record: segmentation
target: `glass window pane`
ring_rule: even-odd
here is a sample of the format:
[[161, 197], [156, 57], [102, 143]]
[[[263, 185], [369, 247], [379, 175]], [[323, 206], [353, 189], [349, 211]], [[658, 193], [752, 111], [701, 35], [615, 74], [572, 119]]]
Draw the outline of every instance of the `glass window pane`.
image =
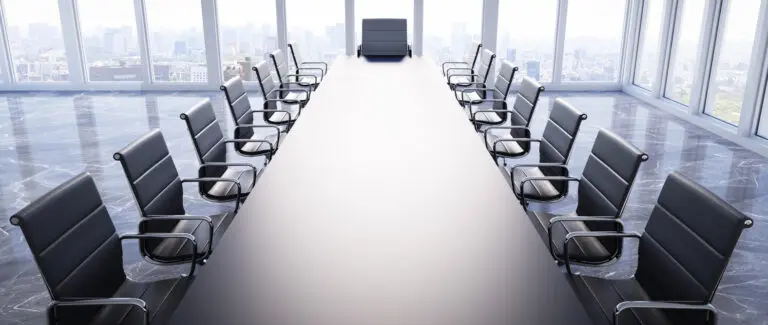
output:
[[553, 77], [554, 53], [557, 17], [557, 0], [539, 0], [535, 1], [523, 0], [501, 0], [499, 6], [499, 24], [497, 44], [497, 57], [508, 60], [519, 68], [516, 81], [521, 81], [523, 76], [529, 76], [543, 82], [551, 82]]
[[286, 2], [288, 37], [288, 42], [295, 42], [303, 60], [308, 61], [316, 61], [331, 62], [339, 55], [344, 55], [346, 46], [345, 25], [345, 0], [326, 0], [322, 1], [312, 0], [290, 0]]
[[141, 58], [137, 39], [135, 13], [133, 0], [112, 0], [108, 2], [101, 0], [77, 0], [79, 22], [83, 48], [86, 61], [89, 81], [140, 81], [144, 79], [145, 71], [141, 63]]
[[701, 32], [702, 24], [704, 19], [705, 1], [697, 0], [681, 0], [678, 5], [679, 10], [681, 10], [678, 30], [674, 36], [667, 83], [666, 85], [665, 96], [685, 105], [690, 105], [690, 100], [691, 92], [698, 64], [698, 52], [701, 42]]
[[747, 74], [749, 69], [752, 49], [761, 4], [761, 0], [740, 0], [736, 1], [729, 1], [725, 26], [723, 37], [718, 46], [720, 53], [716, 63], [710, 89], [714, 96], [714, 103], [707, 103], [706, 113], [724, 121], [735, 125], [739, 121], [742, 102], [747, 82]]
[[466, 54], [475, 49], [469, 49], [474, 41], [480, 42], [483, 0], [424, 0], [424, 34], [423, 43], [424, 55], [430, 58], [436, 63], [448, 61], [464, 60]]
[[57, 0], [7, 0], [3, 1], [5, 12], [4, 14], [8, 28], [7, 32], [13, 66], [15, 70], [15, 79], [19, 82], [37, 82], [66, 81], [69, 77], [69, 72], [62, 34]]
[[645, 14], [641, 22], [641, 35], [638, 47], [634, 79], [634, 84], [646, 89], [651, 90], [656, 78], [660, 52], [661, 25], [663, 20], [665, 0], [645, 0]]
[[276, 0], [218, 0], [218, 17], [220, 33], [221, 53], [223, 77], [225, 81], [238, 75], [245, 81], [256, 80], [250, 67], [267, 58], [269, 54], [277, 48]]
[[152, 66], [152, 77], [154, 81], [163, 82], [202, 83], [208, 81], [202, 22], [201, 2], [197, 0], [150, 0], [145, 1], [150, 51], [150, 59]]
[[[562, 77], [562, 81], [617, 81], [621, 62], [621, 53], [626, 1], [622, 0], [569, 0], [568, 7], [565, 38]], [[599, 20], [596, 16], [595, 8], [599, 8]]]
[[414, 0], [387, 0], [385, 4], [380, 0], [355, 0], [356, 37], [357, 41], [355, 47], [362, 41], [362, 19], [367, 18], [407, 18], [408, 38], [409, 45], [413, 43], [413, 18]]

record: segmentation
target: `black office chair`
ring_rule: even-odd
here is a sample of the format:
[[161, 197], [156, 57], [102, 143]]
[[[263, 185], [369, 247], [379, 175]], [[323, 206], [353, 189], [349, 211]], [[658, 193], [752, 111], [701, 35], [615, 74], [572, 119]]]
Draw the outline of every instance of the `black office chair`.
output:
[[[211, 254], [219, 239], [231, 222], [240, 205], [240, 200], [235, 200], [235, 211], [203, 216], [188, 215], [183, 204], [183, 183], [197, 183], [202, 196], [208, 198], [208, 192], [222, 191], [233, 187], [237, 197], [243, 197], [247, 188], [236, 179], [207, 177], [197, 178], [180, 178], [174, 162], [168, 151], [164, 138], [159, 129], [154, 129], [114, 154], [113, 158], [121, 163], [123, 169], [143, 219], [140, 225], [141, 232], [182, 233], [192, 234], [198, 241], [199, 254], [205, 253], [204, 258]], [[147, 241], [145, 245], [141, 245], [141, 254], [153, 262], [165, 263], [178, 263], [188, 260], [194, 253], [190, 245], [182, 245], [177, 241], [169, 242]]]
[[455, 91], [457, 86], [464, 86], [473, 84], [477, 85], [479, 82], [484, 88], [491, 68], [496, 56], [492, 51], [485, 49], [481, 53], [476, 71], [464, 71], [460, 70], [453, 73], [448, 70], [448, 84], [451, 89]]
[[[554, 103], [541, 139], [532, 139], [528, 126], [535, 106], [524, 105], [524, 100], [519, 106], [515, 105], [516, 114], [511, 114], [512, 126], [492, 126], [487, 128], [483, 134], [487, 149], [496, 162], [500, 158], [506, 167], [506, 159], [526, 156], [531, 150], [531, 143], [539, 143], [539, 164], [527, 165], [521, 165], [511, 169], [511, 175], [515, 189], [520, 187], [520, 182], [523, 178], [535, 176], [563, 176], [562, 172], [560, 167], [553, 167], [567, 164], [577, 134], [583, 121], [587, 119], [587, 115], [581, 112], [562, 99], [557, 98]], [[551, 200], [564, 197], [567, 193], [567, 186], [564, 188], [558, 184], [546, 184], [548, 181], [535, 181], [528, 187], [540, 189], [530, 193], [539, 193], [535, 197], [545, 200]], [[509, 133], [497, 133], [493, 130], [509, 130]], [[563, 189], [566, 193], [553, 190]]]
[[[251, 130], [251, 137], [246, 139], [229, 139], [225, 138], [214, 112], [212, 102], [206, 98], [194, 106], [186, 113], [180, 114], [180, 118], [184, 120], [193, 142], [200, 164], [215, 163], [226, 163], [226, 144], [232, 143], [237, 152], [243, 155], [252, 157], [259, 156], [265, 156], [265, 165], [269, 162], [277, 150], [284, 134], [277, 127], [271, 126], [276, 131], [263, 139], [253, 134], [253, 127], [236, 127], [235, 132], [236, 136], [238, 129]], [[217, 175], [208, 174], [204, 177], [217, 177], [238, 179], [241, 184], [249, 183], [255, 175], [242, 171], [237, 171], [230, 168], [223, 174]]]
[[[289, 43], [288, 47], [294, 67], [294, 74], [298, 75], [302, 74], [302, 70], [310, 72], [309, 74], [314, 75], [318, 80], [313, 80], [309, 77], [302, 77], [299, 80], [299, 85], [304, 86], [311, 86], [314, 90], [318, 87], [328, 70], [328, 65], [326, 62], [318, 61], [304, 61], [301, 56], [300, 52], [296, 43]], [[310, 73], [313, 71], [319, 71], [319, 76], [315, 73]], [[321, 68], [317, 66], [323, 66]]]
[[479, 56], [482, 49], [482, 43], [474, 42], [471, 48], [471, 51], [465, 55], [465, 61], [446, 61], [441, 64], [441, 69], [443, 76], [446, 76], [446, 79], [450, 71], [462, 71], [466, 72], [473, 73], [476, 66], [477, 60]]
[[[295, 122], [298, 118], [303, 108], [306, 104], [306, 101], [297, 101], [296, 97], [286, 98], [286, 94], [295, 93], [304, 94], [307, 99], [311, 97], [311, 93], [307, 89], [284, 88], [277, 85], [273, 79], [271, 71], [266, 61], [261, 61], [252, 68], [256, 75], [263, 97], [263, 110], [250, 110], [253, 112], [259, 112], [263, 113], [263, 118], [265, 122], [275, 125], [285, 125], [288, 130]], [[239, 107], [238, 111], [245, 109]]]
[[395, 58], [412, 57], [412, 49], [408, 41], [407, 20], [399, 18], [364, 18], [361, 22], [361, 31], [362, 29], [361, 42], [357, 48], [357, 57], [363, 56], [371, 58], [379, 58], [384, 57]]
[[[201, 244], [190, 234], [145, 232], [138, 234], [118, 235], [113, 223], [91, 176], [87, 174], [80, 174], [53, 189], [9, 218], [11, 224], [20, 227], [34, 258], [52, 301], [47, 310], [48, 324], [71, 325], [114, 325], [141, 325], [165, 323], [179, 304], [189, 284], [188, 277], [174, 278], [150, 282], [138, 282], [128, 278], [123, 268], [121, 241], [130, 239], [185, 241], [194, 248]], [[195, 271], [195, 259], [191, 259], [190, 275]]]
[[501, 103], [494, 100], [493, 110], [484, 110], [480, 107], [472, 105], [467, 105], [467, 114], [469, 114], [470, 120], [475, 126], [476, 130], [480, 130], [484, 126], [504, 124], [509, 116], [512, 126], [521, 126], [528, 127], [532, 115], [538, 102], [540, 95], [545, 89], [537, 81], [529, 77], [525, 77], [516, 96], [512, 111], [507, 109], [506, 97]]
[[278, 49], [269, 54], [270, 60], [276, 73], [279, 84], [279, 88], [284, 89], [298, 89], [305, 90], [305, 92], [281, 92], [280, 98], [289, 103], [299, 103], [304, 105], [310, 100], [310, 93], [313, 88], [312, 86], [319, 83], [319, 79], [316, 75], [307, 73], [295, 74], [290, 73], [290, 69], [285, 59], [285, 55], [282, 50]]
[[[666, 180], [643, 233], [618, 231], [576, 232], [568, 234], [561, 244], [564, 250], [568, 250], [570, 241], [585, 238], [637, 238], [639, 242], [637, 268], [633, 278], [625, 279], [605, 279], [581, 275], [572, 275], [577, 290], [585, 296], [594, 299], [594, 304], [585, 304], [595, 314], [604, 316], [604, 323], [615, 325], [632, 325], [715, 324], [717, 316], [715, 308], [711, 303], [729, 260], [743, 230], [754, 225], [752, 220], [706, 189], [678, 173], [672, 173]], [[564, 254], [567, 271], [572, 274], [568, 251]]]
[[[631, 188], [642, 162], [647, 161], [649, 156], [633, 145], [612, 132], [602, 128], [598, 133], [582, 174], [581, 178], [569, 177], [568, 167], [563, 164], [564, 176], [541, 176], [529, 177], [515, 181], [519, 184], [515, 191], [524, 206], [527, 206], [526, 196], [518, 194], [531, 188], [530, 183], [537, 180], [574, 182], [578, 182], [578, 203], [574, 213], [560, 216], [542, 211], [527, 211], [529, 216], [540, 223], [541, 227], [547, 231], [550, 253], [558, 262], [563, 260], [563, 252], [558, 245], [552, 245], [552, 241], [559, 244], [568, 233], [583, 231], [622, 231], [622, 226], [619, 220], [627, 202]], [[569, 252], [571, 261], [586, 264], [603, 264], [618, 258], [622, 252], [621, 241], [614, 238], [581, 238], [572, 242]], [[513, 167], [512, 175], [516, 175], [513, 170], [521, 167]]]
[[[482, 125], [497, 125], [505, 123], [507, 120], [509, 112], [507, 108], [507, 99], [512, 80], [519, 67], [513, 67], [509, 61], [503, 60], [493, 88], [487, 88], [481, 83], [477, 83], [477, 87], [465, 87], [457, 86], [454, 93], [455, 97], [459, 103], [465, 110], [470, 120], [478, 131]], [[489, 91], [491, 95], [489, 99], [487, 95]]]
[[[298, 114], [298, 107], [295, 111], [289, 110], [283, 111], [276, 108], [276, 105], [270, 105], [271, 110], [253, 110], [243, 83], [240, 77], [234, 77], [224, 83], [220, 88], [225, 93], [225, 97], [235, 126], [235, 139], [250, 139], [253, 135], [252, 128], [277, 128], [281, 132], [285, 132], [288, 124], [280, 119], [279, 115], [283, 114], [288, 121], [294, 120], [298, 117], [291, 114]], [[254, 113], [262, 113], [264, 118], [274, 116], [272, 124], [268, 118], [263, 120], [267, 125], [254, 124]]]

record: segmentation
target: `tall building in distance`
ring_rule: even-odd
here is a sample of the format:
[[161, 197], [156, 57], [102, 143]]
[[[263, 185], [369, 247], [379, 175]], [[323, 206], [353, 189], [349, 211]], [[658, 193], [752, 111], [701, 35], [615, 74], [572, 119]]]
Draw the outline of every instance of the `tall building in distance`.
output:
[[186, 55], [187, 53], [187, 45], [185, 41], [182, 41], [178, 40], [174, 42], [174, 54], [175, 56], [179, 56]]
[[541, 78], [541, 63], [542, 62], [533, 60], [534, 61], [530, 61], [526, 62], [526, 74], [527, 76], [536, 80], [540, 80]]

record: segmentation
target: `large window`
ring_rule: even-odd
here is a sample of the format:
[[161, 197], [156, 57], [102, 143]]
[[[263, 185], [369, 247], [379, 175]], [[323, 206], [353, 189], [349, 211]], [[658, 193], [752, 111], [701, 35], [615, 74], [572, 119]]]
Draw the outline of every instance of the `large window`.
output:
[[424, 34], [423, 43], [424, 55], [430, 58], [436, 63], [468, 59], [472, 61], [472, 58], [465, 58], [466, 54], [470, 52], [474, 55], [474, 49], [470, 49], [473, 42], [480, 42], [483, 0], [424, 0]]
[[539, 0], [535, 1], [523, 0], [501, 0], [499, 4], [499, 23], [497, 43], [497, 56], [501, 59], [506, 59], [519, 68], [516, 80], [520, 81], [522, 76], [528, 76], [543, 82], [551, 82], [553, 77], [555, 40], [557, 19], [557, 0]]
[[634, 76], [634, 84], [646, 89], [651, 90], [657, 76], [657, 71], [660, 55], [660, 49], [661, 27], [664, 14], [665, 0], [645, 0], [644, 14], [641, 23], [641, 36], [638, 46]]
[[303, 60], [331, 62], [339, 55], [343, 55], [345, 51], [345, 0], [290, 0], [286, 2], [288, 37], [288, 42], [295, 42]]
[[69, 79], [69, 72], [62, 34], [58, 4], [58, 0], [4, 0], [3, 4], [5, 10], [4, 14], [7, 25], [7, 32], [15, 78], [16, 82], [40, 82], [65, 81]]
[[[203, 83], [208, 81], [202, 21], [201, 1], [197, 0], [145, 0], [149, 41], [150, 45], [150, 59], [152, 67], [152, 76], [154, 81], [161, 82]], [[252, 16], [247, 16], [252, 20]]]
[[[245, 81], [255, 80], [250, 67], [267, 58], [268, 54], [277, 49], [276, 10], [276, 0], [218, 0], [218, 17], [220, 36], [223, 79], [227, 80], [238, 75]], [[307, 12], [307, 16], [320, 13]], [[297, 1], [292, 0], [287, 3]]]
[[145, 74], [140, 57], [136, 29], [136, 22], [134, 12], [133, 0], [111, 0], [107, 2], [103, 0], [77, 0], [82, 45], [84, 53], [88, 78], [92, 81], [143, 81]]
[[673, 42], [669, 68], [669, 72], [665, 92], [666, 97], [685, 105], [689, 105], [692, 88], [695, 76], [698, 72], [697, 68], [698, 64], [698, 50], [701, 44], [701, 31], [704, 18], [704, 11], [706, 2], [701, 0], [680, 0], [678, 4], [678, 9], [680, 13], [676, 28], [676, 32], [673, 36]]
[[747, 73], [749, 69], [752, 49], [761, 4], [761, 0], [738, 0], [728, 2], [727, 14], [722, 41], [718, 43], [719, 54], [718, 59], [715, 63], [711, 78], [710, 91], [714, 100], [707, 103], [705, 113], [731, 124], [738, 124], [740, 118], [741, 108], [747, 81]]
[[379, 0], [355, 0], [354, 9], [355, 7], [356, 35], [357, 45], [362, 39], [362, 19], [367, 18], [402, 18], [407, 19], [408, 39], [410, 45], [413, 41], [413, 18], [414, 0], [389, 0], [385, 1]]
[[[568, 8], [565, 37], [562, 77], [564, 82], [575, 81], [617, 81], [620, 69], [622, 42], [626, 4], [626, 0], [570, 0], [568, 4]], [[540, 13], [531, 13], [536, 16]]]

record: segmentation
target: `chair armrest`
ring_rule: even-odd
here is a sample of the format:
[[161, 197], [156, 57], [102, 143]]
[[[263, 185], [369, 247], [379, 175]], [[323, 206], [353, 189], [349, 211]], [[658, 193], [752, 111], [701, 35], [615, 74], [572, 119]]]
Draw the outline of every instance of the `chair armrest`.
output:
[[443, 62], [441, 65], [442, 74], [445, 76], [447, 75], [446, 66], [449, 65], [460, 65], [469, 66], [469, 63], [462, 61], [445, 61], [447, 62]]
[[[492, 110], [479, 110], [472, 112], [471, 118], [470, 118], [472, 122], [476, 121], [476, 116], [480, 113], [492, 113], [503, 114], [507, 115], [512, 113], [512, 111], [506, 109], [507, 108], [505, 107], [505, 109]], [[502, 100], [495, 99], [488, 99], [483, 101], [500, 102], [504, 102], [506, 106], [506, 102]]]
[[462, 94], [462, 99], [464, 99], [463, 93], [464, 94], [465, 92], [474, 91], [489, 91], [495, 92], [502, 96], [503, 98], [503, 93], [497, 89], [496, 88], [480, 87], [472, 87], [468, 88], [464, 88], [461, 90]]
[[[294, 121], [299, 117], [293, 115], [292, 112], [284, 110], [274, 109], [265, 109], [261, 110], [251, 110], [251, 112], [258, 113], [281, 113], [288, 114], [289, 118], [290, 121]], [[267, 103], [272, 102], [286, 102], [286, 100], [280, 99], [266, 99], [268, 100], [264, 100], [265, 107]], [[301, 111], [301, 107], [299, 105], [299, 112]]]
[[456, 67], [454, 68], [448, 68], [446, 71], [446, 76], [450, 77], [452, 75], [451, 71], [455, 70], [456, 71], [470, 71], [470, 73], [474, 73], [474, 70], [471, 68]]
[[[321, 72], [321, 76], [323, 76], [325, 72], [323, 71], [326, 71], [322, 68], [316, 67], [298, 67], [294, 70], [299, 70], [297, 71], [304, 70], [318, 70]], [[316, 79], [316, 76], [315, 77]]]
[[555, 260], [560, 261], [560, 260], [554, 253], [552, 242], [552, 229], [555, 224], [565, 222], [585, 221], [604, 222], [610, 222], [617, 223], [619, 226], [618, 232], [624, 232], [624, 223], [614, 217], [593, 217], [595, 216], [587, 217], [579, 216], [567, 217], [563, 216], [550, 219], [549, 224], [547, 228], [548, 244], [550, 253]]
[[448, 78], [448, 82], [451, 83], [452, 83], [452, 79], [455, 77], [460, 77], [464, 76], [469, 77], [476, 77], [481, 78], [481, 76], [476, 74], [451, 74]]
[[493, 152], [496, 152], [497, 145], [500, 143], [509, 142], [524, 142], [535, 143], [539, 143], [543, 140], [538, 139], [526, 138], [506, 138], [502, 139], [499, 139], [495, 140], [491, 148], [489, 149]]
[[239, 143], [265, 143], [269, 146], [269, 151], [272, 152], [275, 150], [272, 143], [266, 140], [254, 139], [227, 139], [223, 141], [225, 142], [223, 143], [234, 143], [232, 144]]
[[[242, 195], [242, 187], [239, 181], [235, 179], [227, 178], [205, 177], [199, 178], [189, 178], [181, 179], [181, 183], [194, 183], [217, 182], [221, 181], [224, 182], [230, 182], [236, 184], [239, 199]], [[239, 209], [240, 205], [240, 201], [238, 198], [235, 202], [235, 208], [234, 212], [236, 213]], [[203, 164], [199, 166], [198, 171], [207, 165], [210, 166], [214, 166], [209, 164]]]
[[324, 70], [323, 77], [325, 73], [328, 69], [328, 65], [327, 62], [317, 61], [305, 61], [300, 64], [301, 65], [306, 65], [304, 64], [313, 65], [322, 65], [324, 66]]
[[198, 243], [193, 235], [185, 233], [144, 233], [142, 234], [124, 234], [119, 236], [120, 241], [128, 239], [134, 239], [138, 240], [145, 239], [184, 239], [191, 242], [193, 251], [193, 257], [191, 260], [191, 264], [189, 276], [193, 275], [195, 271], [197, 262]]
[[538, 180], [557, 181], [580, 182], [580, 179], [578, 178], [566, 176], [546, 176], [542, 177], [528, 177], [523, 179], [520, 185], [520, 194], [521, 200], [525, 205], [526, 198], [523, 191], [524, 185], [528, 182], [536, 181]]
[[209, 228], [210, 241], [208, 247], [208, 254], [210, 255], [212, 252], [214, 233], [215, 228], [212, 220], [209, 216], [191, 215], [148, 215], [144, 218], [141, 218], [139, 222], [151, 221], [156, 220], [162, 219], [177, 220], [197, 220], [204, 221], [208, 224]]
[[57, 324], [56, 317], [56, 309], [59, 307], [82, 306], [99, 306], [122, 305], [137, 307], [143, 313], [143, 325], [150, 325], [150, 318], [145, 301], [139, 298], [123, 297], [111, 297], [109, 298], [64, 298], [61, 300], [53, 300], [48, 307], [49, 324]]
[[[317, 83], [317, 76], [310, 74], [288, 74], [284, 76], [287, 77], [309, 77], [313, 78], [313, 83]], [[290, 80], [290, 78], [287, 79]]]
[[[303, 84], [297, 81], [287, 81], [282, 83], [280, 87], [273, 90], [292, 91], [303, 90], [308, 92], [307, 96], [307, 100], [309, 100], [311, 96], [312, 90], [313, 92], [311, 85]], [[290, 89], [290, 85], [296, 85], [300, 87], [302, 88], [291, 88]], [[284, 85], [288, 85], [289, 87], [282, 87], [282, 86], [286, 86]]]
[[614, 325], [619, 325], [619, 314], [624, 311], [630, 309], [664, 309], [687, 310], [694, 310], [709, 311], [713, 315], [712, 322], [709, 324], [716, 325], [717, 323], [717, 312], [714, 306], [706, 302], [677, 302], [655, 301], [625, 301], [618, 304], [615, 308], [613, 317], [614, 319]]
[[571, 268], [569, 256], [568, 251], [568, 243], [574, 238], [586, 237], [605, 238], [641, 238], [641, 234], [637, 232], [592, 232], [586, 231], [588, 232], [573, 232], [566, 235], [563, 245], [563, 251], [565, 262], [566, 268], [569, 275], [573, 275]]
[[487, 140], [487, 136], [490, 130], [499, 130], [504, 129], [506, 130], [523, 129], [527, 131], [526, 134], [530, 134], [530, 128], [523, 126], [493, 126], [486, 128], [483, 133], [484, 133], [484, 140], [488, 141]]
[[[293, 92], [298, 93], [302, 93], [306, 94], [308, 100], [310, 95], [310, 91], [306, 89], [288, 88], [275, 88], [267, 94], [268, 97], [274, 93], [278, 91]], [[282, 84], [295, 84], [299, 85], [299, 83], [291, 82], [287, 82]]]
[[278, 145], [279, 143], [279, 136], [282, 131], [281, 131], [279, 127], [272, 125], [251, 124], [240, 124], [235, 126], [235, 129], [246, 128], [271, 128], [276, 130], [278, 138]]

